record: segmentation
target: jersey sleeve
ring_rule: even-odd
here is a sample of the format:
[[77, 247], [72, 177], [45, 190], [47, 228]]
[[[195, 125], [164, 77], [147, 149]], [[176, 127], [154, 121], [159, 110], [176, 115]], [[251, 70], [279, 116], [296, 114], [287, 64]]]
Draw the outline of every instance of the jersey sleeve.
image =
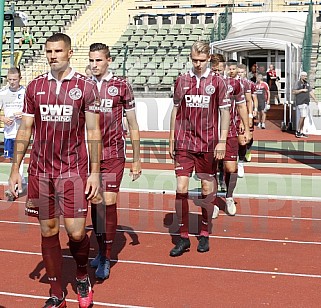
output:
[[229, 107], [231, 106], [231, 102], [230, 100], [227, 86], [223, 79], [219, 79], [218, 81], [219, 97], [219, 108], [224, 108]]
[[239, 80], [235, 80], [234, 91], [235, 104], [237, 104], [244, 103], [245, 101], [244, 91], [244, 87], [242, 85]]
[[123, 98], [124, 106], [125, 111], [129, 111], [133, 109], [135, 109], [135, 104], [134, 93], [132, 88], [130, 84], [126, 81], [124, 83], [124, 94]]
[[33, 92], [34, 94], [34, 83], [31, 83], [27, 86], [24, 98], [24, 103], [22, 112], [24, 116], [25, 115], [30, 116], [34, 116], [35, 112], [34, 97]]
[[176, 79], [174, 87], [174, 94], [173, 98], [174, 106], [176, 107], [180, 106], [183, 99], [183, 95], [181, 81], [181, 77], [180, 77]]
[[99, 94], [97, 86], [94, 82], [88, 80], [85, 81], [84, 94], [85, 108], [85, 112], [99, 113], [100, 111], [100, 101]]

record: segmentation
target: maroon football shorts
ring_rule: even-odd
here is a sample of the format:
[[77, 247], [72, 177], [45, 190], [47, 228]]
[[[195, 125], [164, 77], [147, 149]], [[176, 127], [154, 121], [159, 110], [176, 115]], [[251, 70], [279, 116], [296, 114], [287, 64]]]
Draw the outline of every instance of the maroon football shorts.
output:
[[223, 160], [226, 161], [237, 161], [238, 153], [238, 146], [239, 146], [238, 142], [238, 138], [237, 136], [235, 137], [228, 137], [226, 143], [226, 151], [225, 156]]
[[115, 193], [119, 192], [120, 185], [122, 180], [125, 166], [125, 158], [111, 158], [113, 159], [109, 159], [101, 161], [101, 182], [102, 190], [105, 192], [115, 192]]
[[46, 178], [37, 176], [29, 175], [28, 180], [28, 197], [25, 210], [26, 215], [36, 217], [42, 220], [57, 218], [61, 215], [65, 218], [81, 218], [87, 216], [88, 208], [88, 203], [86, 199], [85, 192], [87, 176], [81, 176], [77, 175], [67, 178]]
[[186, 150], [177, 150], [175, 153], [175, 170], [176, 176], [191, 176], [195, 167], [195, 172], [199, 179], [203, 180], [212, 181], [214, 180], [214, 176], [217, 171], [217, 162], [214, 158], [214, 152], [193, 152]]

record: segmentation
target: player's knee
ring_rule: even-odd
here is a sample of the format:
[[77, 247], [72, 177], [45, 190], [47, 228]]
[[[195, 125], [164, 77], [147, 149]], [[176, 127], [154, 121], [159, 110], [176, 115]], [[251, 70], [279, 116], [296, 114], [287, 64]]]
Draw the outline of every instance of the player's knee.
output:
[[40, 224], [41, 234], [43, 237], [49, 237], [55, 235], [59, 232], [59, 223], [57, 219], [51, 219], [47, 220], [40, 220]]
[[85, 234], [85, 233], [80, 230], [76, 230], [78, 231], [72, 231], [68, 233], [68, 237], [71, 238], [69, 239], [75, 242], [79, 242], [80, 241], [84, 238]]

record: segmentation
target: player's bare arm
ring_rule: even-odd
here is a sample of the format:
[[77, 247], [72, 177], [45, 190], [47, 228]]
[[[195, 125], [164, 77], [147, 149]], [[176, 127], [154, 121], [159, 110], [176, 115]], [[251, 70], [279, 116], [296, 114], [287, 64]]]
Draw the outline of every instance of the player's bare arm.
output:
[[252, 94], [250, 93], [245, 93], [246, 104], [249, 117], [249, 126], [252, 127], [253, 125], [253, 109], [252, 98]]
[[171, 113], [170, 123], [170, 127], [169, 144], [169, 154], [172, 159], [174, 159], [174, 146], [175, 142], [174, 138], [175, 124], [176, 116], [178, 108], [179, 107], [174, 106]]
[[220, 108], [220, 116], [221, 120], [220, 127], [220, 137], [219, 141], [214, 150], [214, 158], [220, 160], [218, 159], [222, 159], [225, 157], [226, 147], [226, 141], [228, 134], [229, 127], [230, 121], [230, 111], [229, 107], [223, 107], [225, 108]]
[[[32, 130], [34, 122], [34, 117], [30, 116], [22, 116], [21, 124], [18, 130], [16, 138], [15, 145], [13, 160], [11, 171], [9, 179], [9, 188], [11, 193], [16, 197], [18, 197], [18, 193], [19, 192], [22, 192], [22, 181], [21, 177], [19, 173], [19, 168], [21, 163], [30, 143], [30, 139], [32, 134]], [[18, 186], [18, 191], [15, 190], [17, 184]]]
[[126, 115], [128, 123], [128, 125], [130, 133], [130, 137], [132, 145], [133, 151], [133, 160], [131, 168], [130, 175], [131, 176], [133, 181], [134, 181], [140, 177], [141, 173], [141, 169], [140, 150], [140, 138], [139, 127], [137, 122], [135, 110], [128, 110], [130, 111], [126, 111]]
[[249, 142], [251, 138], [251, 135], [249, 126], [249, 122], [248, 111], [246, 103], [245, 102], [243, 103], [237, 104], [237, 106], [238, 112], [241, 118], [242, 122], [244, 126], [244, 138], [245, 142]]
[[92, 113], [87, 111], [85, 115], [86, 119], [87, 137], [89, 155], [90, 159], [90, 174], [88, 178], [85, 193], [87, 195], [87, 199], [90, 200], [98, 195], [100, 186], [100, 176], [99, 178], [100, 170], [101, 148], [102, 144], [101, 139], [101, 135], [99, 123], [99, 114]]
[[256, 117], [257, 115], [258, 107], [258, 103], [257, 94], [252, 94], [253, 103], [254, 107], [253, 112], [253, 117]]

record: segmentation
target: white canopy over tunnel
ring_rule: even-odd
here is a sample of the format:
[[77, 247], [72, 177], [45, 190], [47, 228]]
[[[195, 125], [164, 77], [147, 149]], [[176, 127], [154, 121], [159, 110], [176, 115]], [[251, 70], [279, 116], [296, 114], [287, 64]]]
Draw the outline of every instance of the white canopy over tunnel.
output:
[[[301, 52], [307, 18], [307, 13], [263, 12], [261, 13], [232, 13], [232, 26], [225, 40], [217, 41], [211, 43], [212, 53], [219, 52], [231, 57], [232, 54], [236, 54], [250, 52], [254, 50], [258, 51], [262, 49], [262, 54], [265, 54], [267, 50], [280, 50], [285, 52], [285, 79], [284, 100], [287, 104], [293, 101], [292, 88], [294, 83], [298, 76], [301, 65]], [[284, 109], [284, 124], [286, 121], [286, 103]], [[291, 120], [291, 108], [290, 110], [290, 122]]]

